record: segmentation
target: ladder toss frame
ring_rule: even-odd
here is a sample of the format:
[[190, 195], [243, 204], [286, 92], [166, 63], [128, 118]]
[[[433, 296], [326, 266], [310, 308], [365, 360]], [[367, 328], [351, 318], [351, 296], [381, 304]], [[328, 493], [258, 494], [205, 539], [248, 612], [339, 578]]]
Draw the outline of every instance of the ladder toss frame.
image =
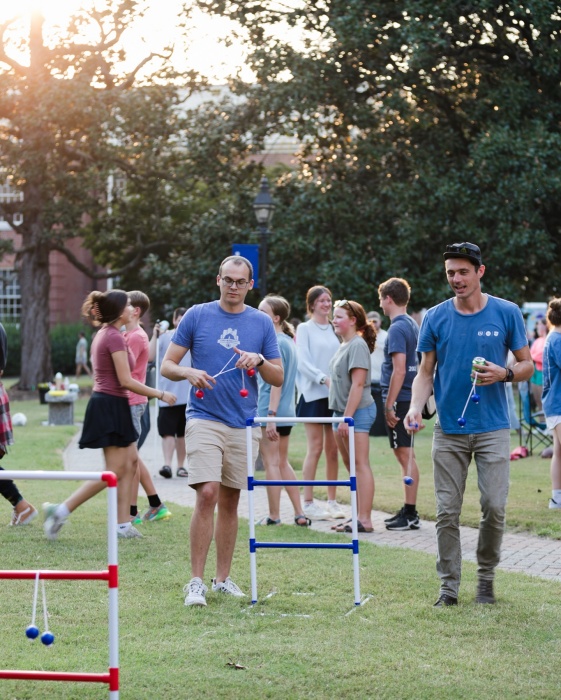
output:
[[[270, 417], [255, 417], [246, 419], [247, 468], [248, 479], [249, 542], [251, 587], [251, 605], [257, 604], [257, 579], [256, 552], [258, 548], [348, 549], [351, 549], [353, 554], [354, 604], [359, 607], [361, 603], [359, 563], [359, 548], [357, 518], [357, 501], [354, 426], [354, 421], [353, 417], [321, 418]], [[315, 486], [326, 486], [330, 485], [350, 487], [351, 507], [352, 539], [351, 543], [298, 543], [276, 542], [260, 542], [256, 540], [255, 529], [254, 486], [304, 486], [306, 485]], [[271, 422], [279, 424], [286, 423], [308, 423], [331, 424], [346, 422], [349, 427], [349, 453], [350, 471], [348, 480], [271, 480], [255, 479], [252, 440], [252, 428]]]
[[40, 579], [67, 580], [100, 580], [108, 582], [109, 605], [109, 667], [107, 673], [52, 672], [25, 670], [0, 670], [0, 679], [84, 682], [108, 683], [110, 700], [119, 700], [119, 643], [118, 610], [117, 501], [117, 476], [112, 472], [28, 471], [0, 471], [0, 480], [69, 480], [104, 481], [107, 485], [108, 512], [107, 517], [108, 566], [106, 570], [96, 571], [74, 570], [0, 570], [0, 579], [36, 579], [38, 573]]

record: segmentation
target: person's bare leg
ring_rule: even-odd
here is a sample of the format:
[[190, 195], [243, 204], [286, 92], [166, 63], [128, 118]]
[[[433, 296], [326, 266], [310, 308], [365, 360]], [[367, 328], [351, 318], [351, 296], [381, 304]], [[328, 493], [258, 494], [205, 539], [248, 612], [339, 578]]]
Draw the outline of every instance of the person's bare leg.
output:
[[[279, 465], [279, 442], [269, 440], [266, 435], [266, 429], [262, 427], [262, 439], [260, 443], [260, 450], [264, 466], [267, 480], [281, 480], [281, 475]], [[268, 501], [269, 517], [274, 520], [280, 519], [280, 507], [281, 487], [273, 486], [266, 487]]]
[[553, 452], [551, 461], [550, 472], [552, 485], [552, 489], [557, 490], [561, 489], [561, 424], [558, 424], [553, 431]]
[[204, 482], [194, 486], [196, 493], [196, 502], [190, 525], [190, 553], [192, 577], [197, 577], [203, 580], [206, 561], [214, 530], [214, 512], [219, 496], [220, 482]]
[[135, 443], [134, 448], [131, 452], [134, 456], [134, 460], [131, 468], [132, 468], [134, 474], [131, 485], [131, 489], [130, 506], [137, 506], [139, 486], [140, 482], [140, 459], [137, 447]]
[[[374, 480], [369, 461], [369, 433], [355, 433], [355, 466], [357, 485], [357, 518], [366, 529], [372, 527], [371, 513], [374, 496]], [[346, 468], [350, 473], [350, 458], [348, 446], [348, 438], [343, 438], [337, 433], [335, 433], [335, 439]]]
[[175, 437], [171, 436], [163, 436], [162, 439], [162, 449], [164, 457], [164, 464], [171, 467], [172, 463], [173, 455], [175, 449], [176, 441]]
[[[332, 481], [336, 481], [338, 477], [338, 451], [333, 429], [331, 424], [329, 424], [324, 426], [324, 446], [326, 462], [326, 479]], [[328, 499], [335, 502], [337, 493], [337, 486], [327, 486]]]
[[238, 506], [240, 495], [240, 490], [231, 488], [220, 484], [218, 500], [218, 510], [216, 522], [215, 538], [217, 555], [216, 582], [223, 582], [229, 576], [238, 530]]
[[[303, 480], [315, 480], [317, 467], [323, 448], [323, 426], [320, 424], [305, 424], [305, 429], [307, 441], [307, 450], [303, 464]], [[304, 502], [313, 502], [313, 486], [304, 486]]]
[[183, 436], [175, 438], [175, 447], [177, 462], [177, 468], [184, 467], [186, 456], [186, 449], [185, 438]]
[[[289, 439], [290, 436], [280, 436], [279, 455], [279, 462], [280, 478], [284, 481], [289, 481], [296, 480], [296, 475], [288, 459]], [[303, 511], [299, 487], [295, 486], [286, 486], [285, 488], [292, 504], [295, 516], [303, 514]]]
[[408, 476], [410, 454], [413, 451], [413, 454], [411, 458], [411, 471], [410, 475], [413, 479], [413, 483], [410, 485], [404, 484], [404, 503], [410, 505], [416, 505], [417, 495], [419, 483], [419, 472], [414, 453], [413, 448], [405, 447], [398, 447], [393, 450], [396, 457], [401, 467], [402, 477]]

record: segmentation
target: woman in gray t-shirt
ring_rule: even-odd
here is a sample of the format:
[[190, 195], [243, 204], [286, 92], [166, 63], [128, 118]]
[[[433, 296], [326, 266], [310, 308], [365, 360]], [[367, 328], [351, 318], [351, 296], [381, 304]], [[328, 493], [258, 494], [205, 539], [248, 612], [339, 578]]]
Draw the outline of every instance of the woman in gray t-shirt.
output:
[[[370, 355], [374, 348], [376, 337], [376, 331], [372, 322], [367, 320], [364, 309], [358, 302], [343, 300], [335, 303], [333, 323], [336, 332], [342, 340], [342, 344], [332, 359], [330, 365], [331, 383], [329, 389], [329, 406], [334, 412], [334, 417], [345, 416], [354, 418], [358, 514], [358, 532], [373, 532], [371, 516], [374, 493], [374, 479], [369, 461], [369, 430], [376, 417], [376, 406], [370, 391]], [[350, 470], [349, 453], [349, 426], [345, 423], [333, 424], [337, 445], [347, 469]], [[340, 532], [352, 532], [351, 524], [347, 522], [333, 528]]]

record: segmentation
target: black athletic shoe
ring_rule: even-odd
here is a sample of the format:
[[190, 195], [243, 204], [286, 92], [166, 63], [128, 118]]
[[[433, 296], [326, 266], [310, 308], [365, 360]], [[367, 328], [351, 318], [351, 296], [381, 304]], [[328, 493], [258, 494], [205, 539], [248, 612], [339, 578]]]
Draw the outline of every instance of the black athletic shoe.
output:
[[394, 515], [389, 517], [384, 520], [385, 523], [389, 523], [400, 518], [402, 515], [404, 511], [404, 507], [403, 507]]
[[386, 523], [386, 529], [389, 530], [395, 531], [418, 530], [421, 526], [418, 514], [419, 513], [409, 514], [403, 511], [396, 518]]
[[441, 607], [454, 606], [458, 604], [458, 599], [445, 593], [441, 593], [438, 599], [434, 605], [434, 607]]

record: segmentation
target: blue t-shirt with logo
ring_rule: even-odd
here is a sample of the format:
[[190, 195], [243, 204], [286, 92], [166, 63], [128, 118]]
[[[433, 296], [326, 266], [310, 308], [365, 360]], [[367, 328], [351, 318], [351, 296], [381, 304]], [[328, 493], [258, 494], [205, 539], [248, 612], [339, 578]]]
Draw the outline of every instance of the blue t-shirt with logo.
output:
[[548, 335], [545, 343], [543, 355], [543, 386], [542, 401], [544, 412], [547, 417], [557, 416], [561, 415], [561, 334], [555, 331], [551, 331]]
[[[195, 388], [191, 387], [190, 398], [186, 411], [187, 420], [194, 418], [217, 421], [234, 428], [245, 428], [247, 418], [257, 415], [258, 386], [257, 381], [258, 369], [253, 377], [249, 377], [246, 371], [234, 368], [239, 356], [232, 348], [236, 347], [243, 351], [261, 353], [268, 360], [280, 358], [276, 334], [271, 318], [257, 309], [246, 306], [243, 312], [235, 314], [224, 311], [217, 301], [193, 306], [187, 311], [173, 335], [172, 342], [191, 351], [192, 368], [204, 370], [212, 377], [225, 369], [217, 378], [213, 390], [204, 389], [204, 396], [201, 400], [195, 396]], [[250, 393], [245, 399], [239, 394], [243, 387]]]
[[499, 382], [487, 387], [476, 385], [476, 391], [480, 397], [479, 404], [469, 401], [465, 413], [466, 425], [462, 429], [457, 422], [462, 413], [472, 387], [471, 372], [473, 358], [482, 357], [491, 362], [502, 366], [506, 365], [508, 350], [516, 351], [528, 345], [521, 310], [513, 303], [487, 294], [487, 305], [480, 311], [473, 314], [462, 314], [456, 310], [452, 298], [430, 309], [424, 317], [419, 335], [418, 352], [436, 351], [437, 360], [434, 389], [438, 415], [438, 422], [445, 433], [456, 434], [484, 433], [510, 427], [505, 385]]
[[410, 402], [412, 384], [417, 372], [418, 357], [416, 348], [419, 331], [418, 325], [411, 317], [405, 314], [401, 314], [393, 319], [389, 328], [384, 347], [384, 360], [382, 365], [380, 382], [384, 401], [387, 396], [393, 369], [392, 354], [399, 353], [406, 355], [406, 374], [401, 388], [396, 400], [400, 402]]

